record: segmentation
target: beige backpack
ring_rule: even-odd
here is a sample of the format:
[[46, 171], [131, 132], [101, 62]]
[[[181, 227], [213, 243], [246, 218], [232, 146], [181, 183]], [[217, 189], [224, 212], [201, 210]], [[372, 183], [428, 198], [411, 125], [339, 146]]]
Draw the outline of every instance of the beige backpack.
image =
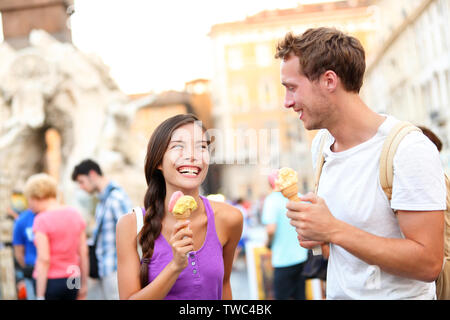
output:
[[[384, 143], [380, 159], [380, 179], [381, 185], [390, 202], [391, 201], [393, 178], [393, 159], [398, 146], [400, 142], [406, 135], [412, 131], [421, 131], [420, 129], [408, 122], [400, 122], [390, 132]], [[446, 209], [444, 212], [445, 219], [444, 232], [444, 259], [441, 272], [436, 281], [436, 293], [438, 300], [450, 300], [450, 218], [450, 181], [447, 175], [445, 173], [445, 179], [447, 192], [446, 201]]]

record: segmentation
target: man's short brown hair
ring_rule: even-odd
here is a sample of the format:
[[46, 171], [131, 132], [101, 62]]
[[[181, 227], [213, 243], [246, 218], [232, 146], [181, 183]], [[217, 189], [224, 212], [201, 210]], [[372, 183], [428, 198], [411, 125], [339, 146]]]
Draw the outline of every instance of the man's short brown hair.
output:
[[334, 28], [329, 28], [321, 27], [306, 30], [302, 35], [296, 36], [290, 32], [286, 34], [285, 38], [278, 43], [275, 58], [287, 59], [292, 54], [299, 58], [301, 70], [298, 71], [305, 75], [311, 81], [317, 80], [322, 74], [328, 70], [332, 70], [338, 75], [347, 91], [358, 93], [362, 85], [365, 69], [365, 52], [359, 40], [340, 31]]

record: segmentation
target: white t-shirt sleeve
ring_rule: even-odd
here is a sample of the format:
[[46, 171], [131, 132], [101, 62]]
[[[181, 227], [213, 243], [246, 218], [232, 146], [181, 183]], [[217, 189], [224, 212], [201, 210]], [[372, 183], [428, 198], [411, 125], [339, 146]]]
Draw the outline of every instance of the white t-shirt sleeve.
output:
[[446, 188], [445, 184], [444, 173], [437, 148], [426, 136], [419, 132], [411, 132], [401, 142], [394, 157], [394, 169], [393, 190], [391, 203], [391, 207], [395, 210], [421, 211], [446, 210]]

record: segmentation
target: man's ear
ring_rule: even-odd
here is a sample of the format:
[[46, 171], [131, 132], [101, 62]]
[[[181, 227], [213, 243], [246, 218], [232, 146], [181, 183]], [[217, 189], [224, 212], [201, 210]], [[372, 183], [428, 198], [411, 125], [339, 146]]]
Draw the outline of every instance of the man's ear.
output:
[[337, 87], [338, 86], [339, 78], [335, 72], [331, 70], [327, 70], [320, 76], [320, 80], [325, 89], [329, 90], [330, 92], [334, 91]]
[[88, 173], [88, 177], [92, 179], [92, 178], [96, 178], [98, 177], [98, 173], [94, 170], [91, 169]]

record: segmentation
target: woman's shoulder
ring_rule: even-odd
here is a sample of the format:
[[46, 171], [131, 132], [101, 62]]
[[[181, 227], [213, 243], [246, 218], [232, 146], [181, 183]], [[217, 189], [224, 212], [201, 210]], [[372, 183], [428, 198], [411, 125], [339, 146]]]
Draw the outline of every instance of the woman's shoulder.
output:
[[237, 208], [225, 202], [213, 201], [209, 200], [211, 201], [209, 201], [214, 212], [216, 219], [229, 225], [237, 225], [243, 222], [243, 216], [240, 210]]
[[134, 237], [136, 233], [136, 216], [134, 212], [130, 211], [120, 217], [117, 223], [117, 232], [129, 234], [133, 233]]
[[75, 223], [80, 222], [84, 223], [84, 219], [82, 213], [77, 208], [67, 205], [61, 205], [61, 206], [53, 210], [51, 210], [47, 211], [47, 215], [48, 219], [55, 219], [55, 217], [65, 220], [68, 219], [69, 222]]
[[122, 215], [119, 219], [117, 223], [118, 225], [127, 226], [136, 225], [136, 216], [134, 212], [135, 211], [131, 211], [127, 213]]

